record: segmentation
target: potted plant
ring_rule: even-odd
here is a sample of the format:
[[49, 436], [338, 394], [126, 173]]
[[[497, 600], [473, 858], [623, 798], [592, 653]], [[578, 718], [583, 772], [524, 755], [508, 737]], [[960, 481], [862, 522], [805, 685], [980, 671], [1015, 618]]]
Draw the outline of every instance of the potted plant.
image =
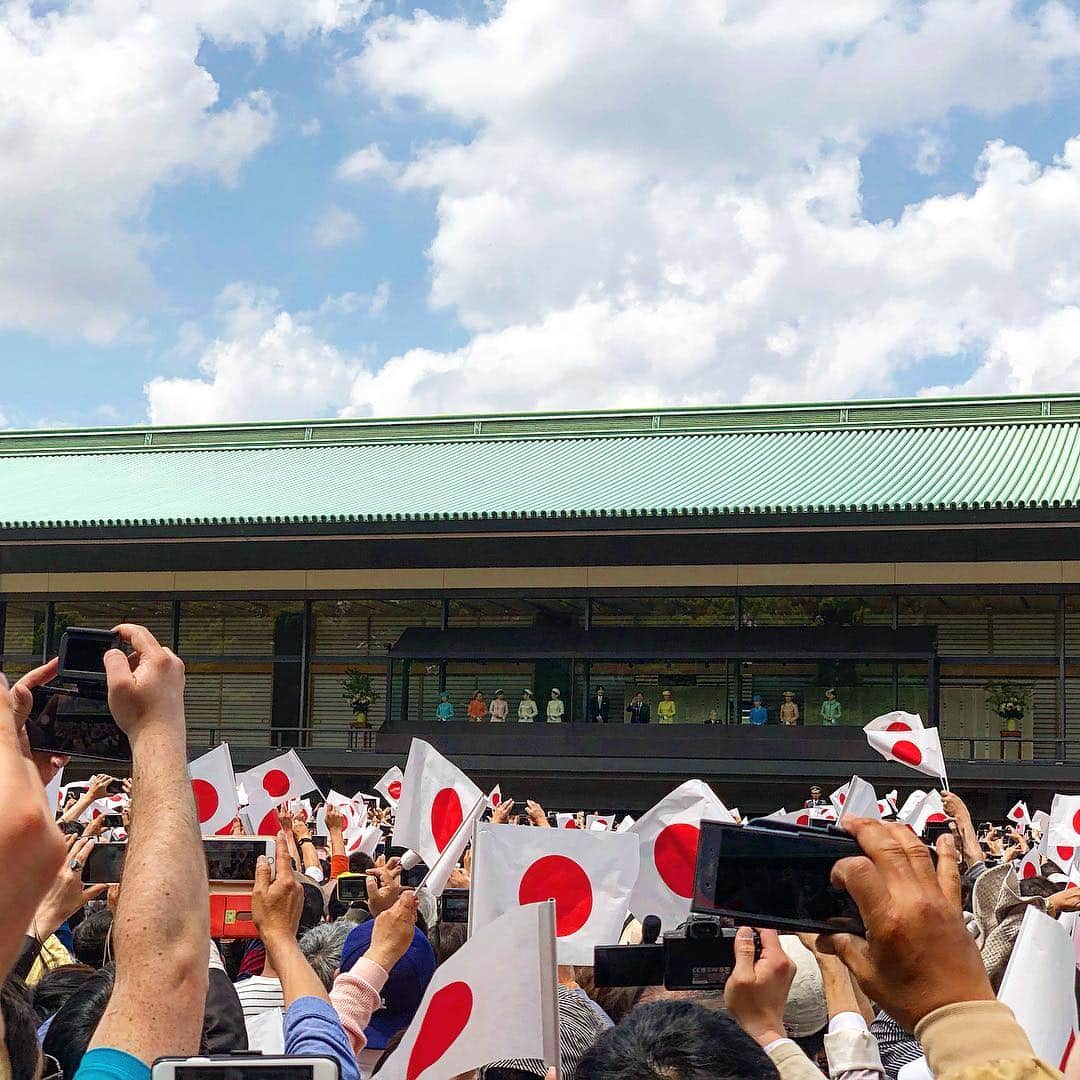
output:
[[369, 709], [378, 697], [374, 690], [371, 676], [356, 668], [349, 668], [342, 682], [342, 696], [348, 703], [353, 713], [352, 727], [362, 728], [367, 726]]
[[1005, 681], [987, 683], [986, 690], [986, 700], [988, 705], [1001, 719], [1004, 731], [1020, 731], [1020, 725], [1030, 704], [1030, 689], [1019, 684]]

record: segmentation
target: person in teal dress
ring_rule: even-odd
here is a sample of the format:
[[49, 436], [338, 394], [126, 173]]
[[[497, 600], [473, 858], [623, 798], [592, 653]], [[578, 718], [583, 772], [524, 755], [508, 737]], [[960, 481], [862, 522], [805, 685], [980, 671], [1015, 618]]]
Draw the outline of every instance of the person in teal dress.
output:
[[831, 687], [825, 691], [825, 699], [822, 704], [820, 712], [823, 726], [835, 726], [841, 722], [842, 712], [841, 703], [837, 700], [835, 689]]
[[440, 701], [436, 709], [436, 716], [439, 721], [449, 721], [454, 719], [455, 713], [454, 707], [447, 692], [440, 695]]

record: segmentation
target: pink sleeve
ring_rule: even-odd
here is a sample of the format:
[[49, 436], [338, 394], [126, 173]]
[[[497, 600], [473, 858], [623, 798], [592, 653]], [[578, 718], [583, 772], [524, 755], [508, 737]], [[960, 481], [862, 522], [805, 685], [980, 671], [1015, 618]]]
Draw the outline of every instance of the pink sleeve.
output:
[[364, 1031], [370, 1022], [372, 1014], [381, 1006], [380, 993], [388, 977], [382, 967], [370, 960], [360, 958], [351, 970], [338, 976], [330, 993], [330, 1001], [337, 1013], [348, 1036], [355, 1054], [359, 1055], [366, 1045]]

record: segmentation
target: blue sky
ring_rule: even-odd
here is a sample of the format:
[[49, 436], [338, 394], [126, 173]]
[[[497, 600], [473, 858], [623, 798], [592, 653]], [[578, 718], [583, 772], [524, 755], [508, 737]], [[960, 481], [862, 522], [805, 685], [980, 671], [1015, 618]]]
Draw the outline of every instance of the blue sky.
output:
[[[0, 107], [0, 126], [39, 123], [51, 146], [7, 159], [17, 194], [6, 231], [46, 237], [0, 256], [0, 418], [11, 427], [235, 420], [290, 416], [639, 405], [688, 402], [1077, 389], [1073, 331], [1080, 326], [1077, 177], [1063, 151], [1079, 130], [1080, 27], [1074, 5], [973, 2], [980, 40], [973, 41], [955, 0], [867, 4], [879, 12], [852, 20], [849, 5], [822, 0], [804, 48], [782, 30], [789, 0], [732, 6], [726, 26], [702, 3], [696, 31], [685, 4], [641, 3], [641, 12], [599, 1], [589, 12], [560, 3], [339, 4], [334, 17], [301, 0], [252, 29], [250, 0], [224, 0], [202, 21], [161, 0], [160, 31], [138, 40], [145, 66], [169, 71], [104, 122], [112, 160], [81, 176], [107, 108], [110, 51], [134, 47], [89, 0], [77, 6], [0, 8], [0, 56], [14, 49], [25, 100]], [[65, 35], [100, 49], [104, 62], [72, 74], [71, 98], [36, 99], [34, 64], [67, 64]], [[383, 173], [342, 180], [340, 163], [370, 145], [390, 164]], [[207, 124], [252, 102], [251, 128], [209, 133]], [[189, 89], [211, 77], [218, 101], [193, 107]], [[892, 70], [898, 39], [918, 59]], [[831, 68], [828, 53], [839, 47], [847, 70]]]

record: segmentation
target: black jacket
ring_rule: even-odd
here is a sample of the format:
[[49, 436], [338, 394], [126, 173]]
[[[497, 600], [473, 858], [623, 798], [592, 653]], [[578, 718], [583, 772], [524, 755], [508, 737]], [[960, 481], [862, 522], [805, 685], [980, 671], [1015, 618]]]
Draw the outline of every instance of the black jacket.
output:
[[609, 718], [609, 699], [605, 696], [601, 699], [594, 695], [589, 698], [588, 707], [588, 720], [595, 722], [607, 722]]

